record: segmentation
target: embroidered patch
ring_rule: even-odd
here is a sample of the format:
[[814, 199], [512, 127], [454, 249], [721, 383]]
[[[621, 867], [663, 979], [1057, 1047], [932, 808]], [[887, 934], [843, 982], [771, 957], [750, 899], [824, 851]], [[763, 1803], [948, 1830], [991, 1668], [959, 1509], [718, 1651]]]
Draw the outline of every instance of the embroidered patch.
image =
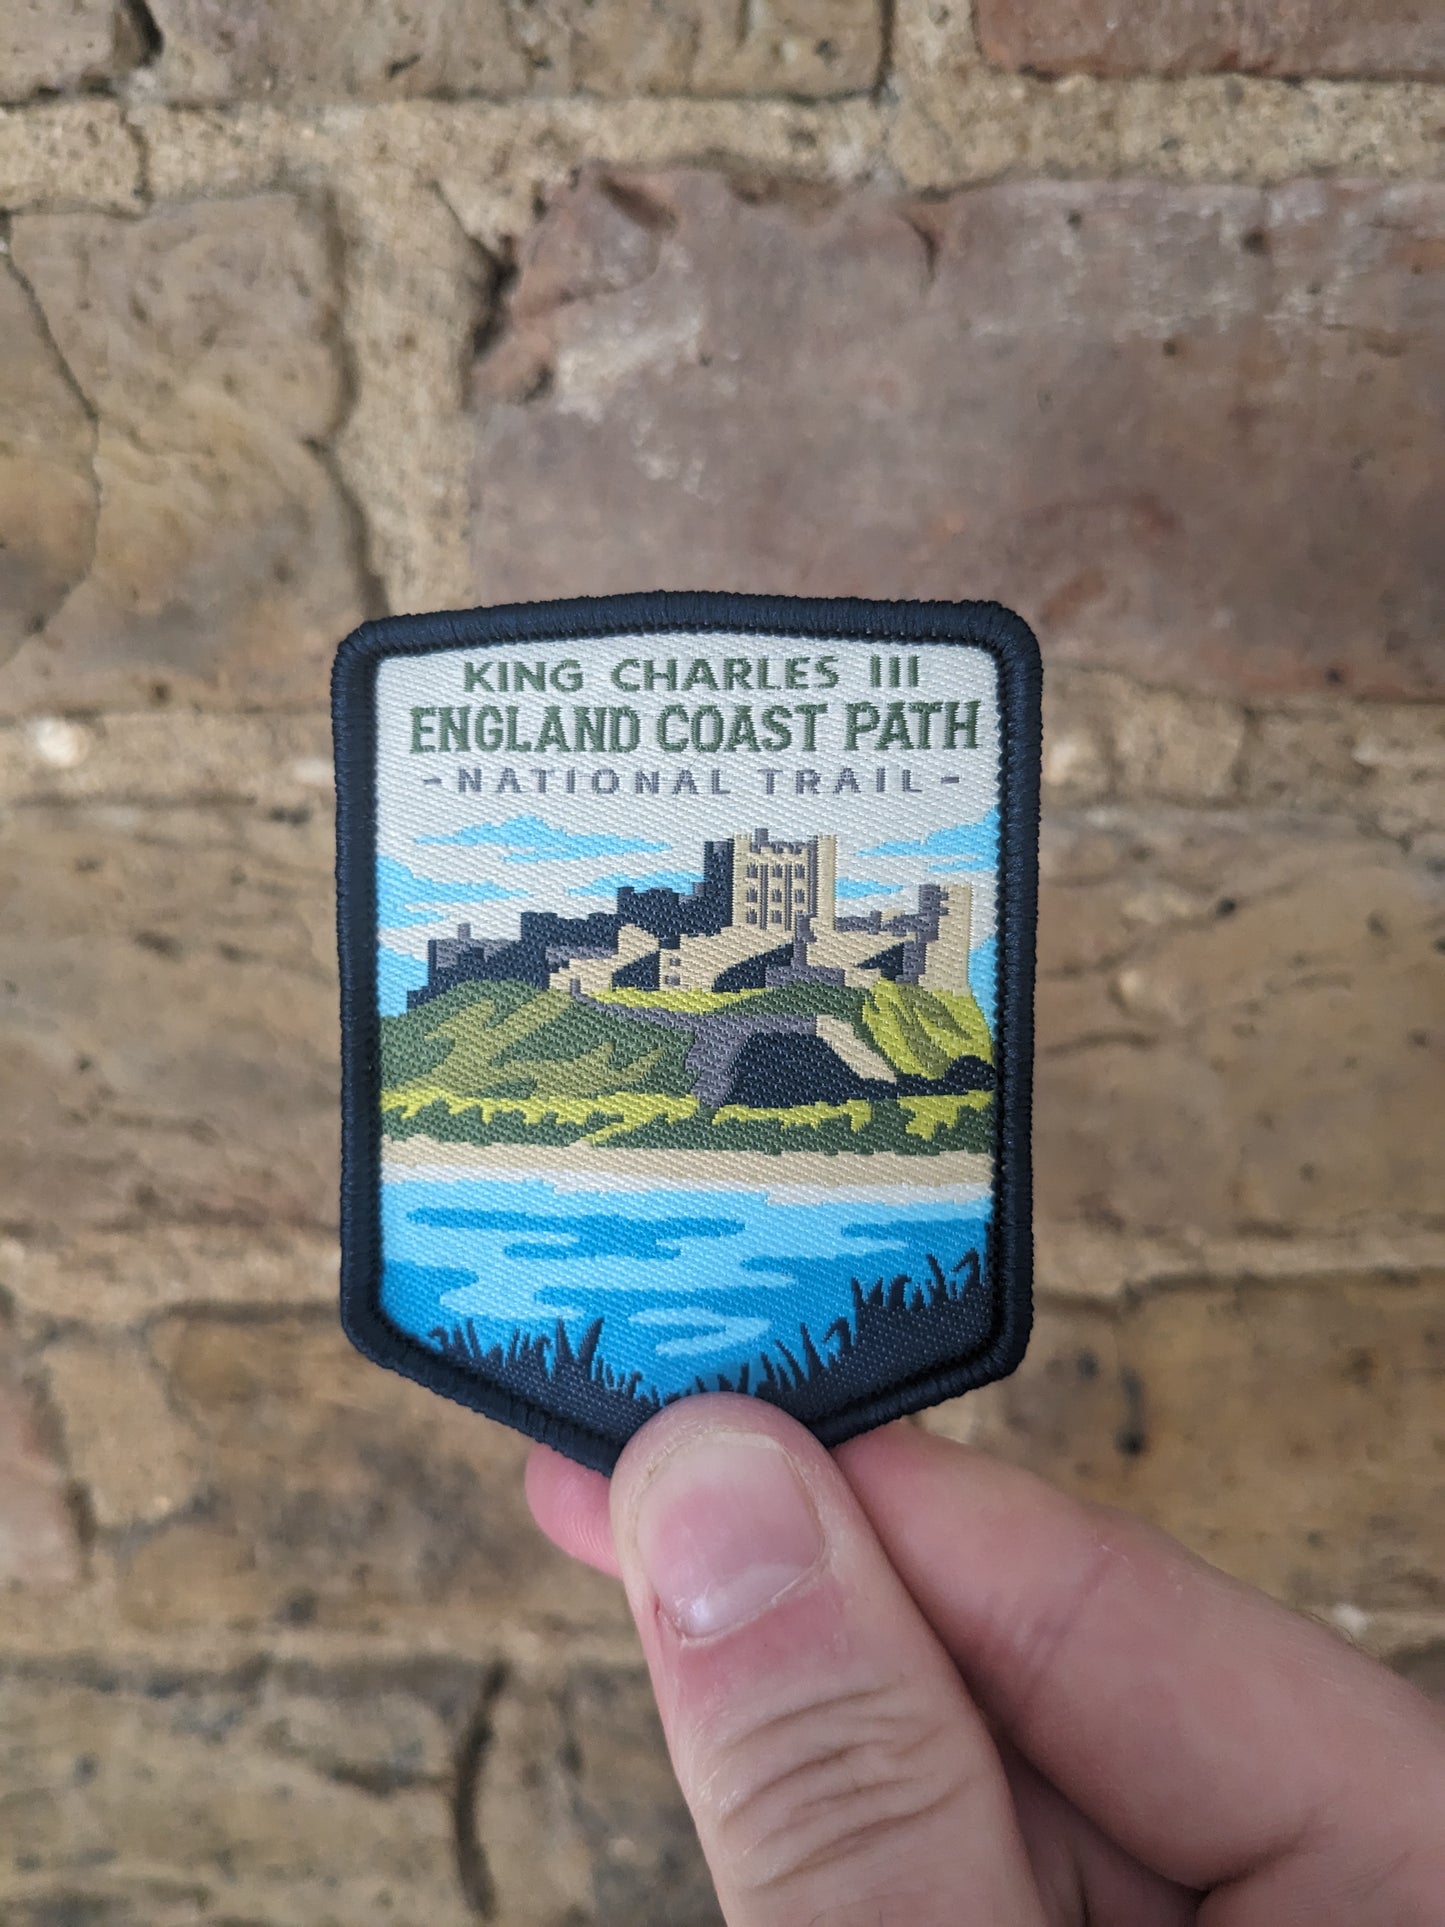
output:
[[369, 1357], [603, 1470], [660, 1404], [697, 1391], [741, 1390], [783, 1406], [830, 1443], [1012, 1371], [1030, 1326], [1030, 1086], [1041, 672], [1031, 632], [997, 604], [897, 604], [656, 593], [368, 623], [340, 647], [334, 677], [344, 1072], [343, 1323]]

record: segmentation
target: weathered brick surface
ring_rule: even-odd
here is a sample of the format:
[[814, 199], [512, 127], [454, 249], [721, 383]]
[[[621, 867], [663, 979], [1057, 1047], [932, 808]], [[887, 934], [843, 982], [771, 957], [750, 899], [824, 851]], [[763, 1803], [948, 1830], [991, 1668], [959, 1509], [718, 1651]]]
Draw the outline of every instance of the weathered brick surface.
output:
[[154, 1523], [184, 1509], [200, 1494], [203, 1469], [195, 1431], [171, 1409], [162, 1380], [140, 1346], [109, 1335], [99, 1338], [76, 1335], [51, 1346], [43, 1357], [46, 1382], [59, 1419], [71, 1471], [87, 1493], [92, 1518], [102, 1530]]
[[6, 536], [0, 552], [0, 675], [6, 659], [53, 614], [90, 565], [95, 536], [96, 488], [93, 472], [95, 432], [86, 407], [57, 354], [34, 300], [9, 262], [0, 262], [0, 336], [6, 347], [0, 362], [0, 517]]
[[0, 1671], [0, 1763], [10, 1824], [0, 1845], [0, 1911], [18, 1927], [49, 1927], [60, 1918], [117, 1927], [226, 1927], [245, 1919], [277, 1927], [352, 1927], [424, 1919], [443, 1927], [487, 1917], [514, 1927], [711, 1927], [720, 1919], [690, 1822], [671, 1776], [645, 1676], [638, 1667], [571, 1666], [553, 1683], [510, 1678], [487, 1665], [421, 1661], [340, 1668], [254, 1664], [222, 1672], [95, 1663], [10, 1665]]
[[523, 1683], [502, 1693], [492, 1713], [492, 1745], [482, 1771], [474, 1810], [477, 1841], [492, 1884], [498, 1918], [512, 1927], [570, 1927], [573, 1921], [631, 1927], [712, 1927], [721, 1919], [691, 1823], [671, 1773], [646, 1677], [640, 1669], [583, 1664], [568, 1666], [558, 1681], [547, 1685]]
[[33, 207], [83, 205], [108, 210], [135, 211], [141, 206], [142, 153], [116, 102], [87, 98], [64, 98], [19, 109], [0, 107], [0, 206], [7, 215]]
[[[69, 719], [44, 717], [19, 725], [0, 725], [0, 808], [22, 808], [36, 804], [95, 805], [161, 813], [181, 806], [238, 804], [264, 814], [266, 821], [303, 828], [324, 808], [324, 826], [329, 829], [333, 777], [329, 717], [322, 711], [215, 713], [201, 718], [187, 708], [148, 706], [144, 711]], [[144, 819], [134, 815], [117, 819], [132, 824]]]
[[101, 505], [90, 569], [46, 625], [0, 672], [0, 709], [134, 707], [175, 697], [229, 701], [247, 707], [320, 699], [334, 639], [364, 613], [356, 531], [319, 446], [334, 431], [343, 407], [343, 362], [334, 336], [336, 291], [325, 229], [315, 214], [292, 197], [276, 195], [161, 210], [133, 222], [90, 214], [31, 215], [15, 221], [10, 246], [73, 382], [98, 420], [94, 469]]
[[66, 1474], [46, 1433], [32, 1388], [25, 1384], [7, 1336], [0, 1359], [0, 1586], [48, 1591], [73, 1585], [81, 1577], [82, 1561], [75, 1516], [68, 1499]]
[[1439, 1607], [1445, 1602], [1445, 1523], [1435, 1502], [1445, 1444], [1445, 1307], [1437, 1277], [1406, 1285], [1379, 1278], [1341, 1288], [1306, 1279], [1251, 1288], [1189, 1288], [1159, 1293], [1116, 1312], [1048, 1310], [1042, 1317], [1026, 1363], [1013, 1380], [927, 1414], [928, 1427], [1000, 1452], [1103, 1502], [1126, 1505], [1167, 1528], [1217, 1564], [1302, 1606]]
[[[1012, 597], [1038, 621], [1048, 661], [1038, 1083], [1038, 1339], [1020, 1376], [933, 1418], [1095, 1496], [1135, 1506], [1439, 1688], [1445, 1640], [1438, 1417], [1445, 1238], [1434, 1175], [1445, 842], [1438, 545], [1440, 97], [1427, 83], [1226, 75], [1048, 80], [987, 63], [962, 0], [703, 5], [235, 6], [152, 0], [161, 46], [125, 42], [144, 10], [75, 0], [0, 25], [0, 93], [45, 93], [0, 113], [0, 1575], [0, 1917], [21, 1927], [277, 1927], [489, 1917], [508, 1927], [717, 1920], [615, 1586], [571, 1569], [532, 1532], [518, 1493], [522, 1442], [361, 1362], [335, 1330], [335, 1039], [326, 657], [361, 611], [653, 582]], [[1107, 59], [1422, 71], [1404, 8], [1237, 7], [1224, 34], [1172, 3], [1120, 18]], [[979, 4], [986, 55], [1023, 22], [1097, 66], [1099, 11]]]
[[[1165, 80], [1064, 76], [1064, 83], [982, 64], [967, 26], [967, 0], [900, 0], [896, 41], [900, 66], [907, 76], [896, 117], [888, 119], [887, 150], [896, 175], [910, 187], [936, 192], [1007, 175], [1088, 180], [1143, 174], [1163, 181], [1273, 183], [1323, 174], [1340, 178], [1439, 178], [1437, 86], [1423, 81], [1383, 85], [1369, 80], [1275, 80], [1224, 73]], [[935, 36], [934, 21], [953, 22]]]
[[693, 0], [661, 8], [646, 0], [566, 0], [562, 6], [537, 8], [510, 0], [486, 0], [461, 7], [434, 0], [412, 5], [343, 0], [302, 8], [271, 0], [221, 7], [212, 0], [152, 0], [164, 43], [155, 78], [158, 91], [179, 100], [215, 101], [252, 93], [303, 98], [586, 92], [625, 95], [658, 93], [836, 95], [867, 89], [877, 78], [883, 43], [881, 0], [787, 0], [743, 13]]
[[378, 7], [363, 0], [329, 0], [328, 4], [294, 7], [281, 0], [245, 0], [241, 5], [217, 5], [214, 0], [151, 0], [164, 43], [154, 77], [156, 88], [175, 100], [219, 103], [238, 96], [279, 94], [303, 99], [466, 92], [500, 95], [524, 90], [530, 77], [526, 50], [511, 31], [507, 0], [475, 0], [464, 8], [429, 0], [413, 7], [390, 0]]
[[1241, 760], [1241, 794], [1250, 801], [1366, 813], [1386, 835], [1421, 843], [1445, 826], [1445, 712], [1438, 708], [1398, 709], [1374, 706], [1340, 713], [1325, 711], [1266, 713], [1256, 718]]
[[1433, 1134], [1445, 976], [1440, 947], [1445, 911], [1438, 871], [1381, 840], [1342, 832], [1336, 824], [1227, 815], [1119, 814], [1063, 820], [1046, 829], [1040, 927], [1035, 1137], [1038, 1207], [1044, 1218], [1198, 1235], [1256, 1230], [1277, 1236], [1436, 1213], [1440, 1188]]
[[40, 92], [52, 92], [113, 79], [133, 66], [143, 55], [144, 45], [131, 10], [120, 0], [8, 0], [0, 17], [0, 100], [21, 100]]
[[1378, 695], [1439, 688], [1445, 593], [1438, 524], [1442, 192], [1424, 188], [1171, 189], [1140, 181], [1083, 188], [1036, 182], [976, 190], [937, 205], [782, 194], [759, 201], [713, 173], [588, 180], [560, 198], [528, 247], [502, 336], [478, 364], [474, 550], [478, 596], [490, 600], [652, 585], [951, 596], [994, 593], [1037, 620], [1054, 660], [1102, 663], [1168, 682], [1259, 690], [1343, 686]]
[[1042, 73], [1171, 74], [1225, 70], [1296, 76], [1445, 76], [1445, 20], [1430, 0], [1297, 0], [1285, 7], [1266, 0], [1165, 0], [1148, 7], [1121, 8], [1108, 0], [1084, 0], [1063, 8], [1043, 0], [976, 0], [975, 18], [984, 57], [1003, 65]]
[[204, 1502], [143, 1538], [116, 1541], [119, 1607], [127, 1624], [150, 1633], [209, 1626], [244, 1630], [295, 1626], [388, 1634], [446, 1626], [470, 1643], [484, 1624], [623, 1625], [619, 1589], [561, 1559], [535, 1534], [519, 1490], [525, 1441], [364, 1362], [344, 1341], [329, 1308], [319, 1315], [235, 1318], [197, 1313], [168, 1316], [151, 1329], [150, 1350], [194, 1460]]
[[119, 1324], [174, 1303], [325, 1301], [334, 1291], [336, 1068], [329, 737], [323, 716], [202, 716], [176, 709], [73, 723], [51, 718], [0, 729], [0, 883], [7, 909], [0, 935], [0, 1165], [6, 1170], [0, 1285], [34, 1317]]
[[277, 1308], [335, 1305], [338, 1268], [336, 1233], [277, 1223], [250, 1223], [243, 1215], [226, 1224], [157, 1222], [142, 1215], [125, 1229], [97, 1229], [61, 1222], [0, 1237], [0, 1288], [34, 1325], [81, 1322], [105, 1330], [128, 1327], [158, 1311], [197, 1304]]
[[1051, 802], [1089, 802], [1108, 797], [1194, 802], [1228, 801], [1236, 790], [1248, 733], [1247, 715], [1238, 704], [1190, 693], [1147, 687], [1119, 675], [1050, 675], [1044, 689], [1044, 784]]
[[42, 806], [0, 817], [0, 871], [7, 915], [0, 930], [0, 1036], [0, 1158], [10, 1182], [5, 1221], [20, 1233], [224, 1219], [328, 1228], [334, 1223], [337, 1155], [334, 967], [329, 894], [329, 812], [286, 809], [101, 807], [84, 813]]
[[450, 1808], [453, 1751], [484, 1688], [479, 1669], [428, 1667], [346, 1673], [252, 1667], [228, 1674], [118, 1668], [101, 1662], [52, 1669], [8, 1667], [0, 1674], [0, 1757], [7, 1821], [0, 1847], [0, 1914], [16, 1927], [46, 1927], [63, 1920], [117, 1927], [216, 1927], [245, 1920], [277, 1927], [376, 1927], [406, 1919], [459, 1927], [475, 1918], [457, 1878]]

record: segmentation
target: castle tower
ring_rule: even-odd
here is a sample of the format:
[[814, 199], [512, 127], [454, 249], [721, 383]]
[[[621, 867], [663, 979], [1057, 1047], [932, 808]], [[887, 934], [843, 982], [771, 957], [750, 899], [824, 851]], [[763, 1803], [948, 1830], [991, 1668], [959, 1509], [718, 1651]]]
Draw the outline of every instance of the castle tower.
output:
[[777, 939], [779, 945], [792, 937], [796, 923], [805, 918], [812, 919], [814, 928], [832, 929], [836, 912], [836, 839], [830, 835], [795, 841], [773, 839], [765, 827], [733, 838], [733, 925], [752, 928]]
[[954, 881], [940, 892], [937, 938], [928, 944], [920, 984], [927, 989], [965, 992], [970, 988], [968, 970], [971, 945], [972, 890], [968, 882]]

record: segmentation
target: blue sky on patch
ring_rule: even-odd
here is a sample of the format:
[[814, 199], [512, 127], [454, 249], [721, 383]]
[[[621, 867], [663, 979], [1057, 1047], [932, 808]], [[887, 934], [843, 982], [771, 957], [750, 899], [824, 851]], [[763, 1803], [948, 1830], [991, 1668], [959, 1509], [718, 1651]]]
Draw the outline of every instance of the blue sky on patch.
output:
[[969, 985], [990, 1029], [991, 1035], [996, 1029], [997, 1004], [998, 940], [996, 932], [972, 950], [969, 961]]
[[447, 835], [417, 837], [416, 844], [461, 847], [500, 847], [504, 852], [504, 862], [520, 864], [577, 860], [641, 852], [662, 853], [671, 847], [664, 842], [606, 832], [574, 832], [546, 822], [534, 815], [524, 815], [495, 823], [471, 824]]
[[956, 862], [948, 865], [951, 870], [996, 863], [998, 851], [999, 819], [996, 807], [977, 822], [936, 829], [917, 840], [895, 840], [872, 846], [862, 854], [875, 856], [970, 859], [967, 863]]
[[569, 887], [567, 894], [571, 896], [611, 898], [623, 885], [629, 885], [636, 890], [643, 891], [653, 888], [666, 888], [685, 893], [700, 879], [694, 874], [676, 871], [659, 871], [634, 875], [613, 873], [595, 878], [586, 883]]
[[850, 878], [839, 878], [836, 883], [836, 896], [841, 899], [855, 899], [892, 894], [905, 887], [903, 883], [896, 881], [873, 881]]
[[400, 928], [443, 921], [450, 906], [498, 902], [525, 896], [526, 892], [487, 881], [446, 881], [418, 876], [394, 859], [383, 855], [377, 857], [377, 921], [382, 928]]
[[379, 946], [377, 968], [378, 1006], [381, 1015], [388, 1016], [403, 1014], [407, 1007], [406, 999], [408, 991], [421, 988], [427, 981], [427, 960]]

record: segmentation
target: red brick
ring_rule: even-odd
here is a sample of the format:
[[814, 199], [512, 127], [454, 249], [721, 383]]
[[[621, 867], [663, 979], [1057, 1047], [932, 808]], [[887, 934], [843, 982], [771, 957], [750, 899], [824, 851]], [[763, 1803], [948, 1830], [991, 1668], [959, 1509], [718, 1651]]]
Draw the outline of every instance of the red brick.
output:
[[1445, 16], [1435, 0], [1294, 0], [1283, 6], [1264, 0], [1235, 0], [1223, 7], [1215, 0], [1160, 0], [1156, 5], [1121, 8], [1115, 0], [1078, 0], [1064, 8], [1045, 0], [978, 0], [975, 19], [981, 47], [987, 59], [1008, 67], [1046, 73], [1084, 72], [1111, 75], [1239, 71], [1290, 76], [1434, 77], [1445, 73]]
[[[1439, 303], [1445, 188], [1298, 183], [1274, 191], [1151, 183], [1010, 183], [961, 192], [943, 203], [742, 193], [715, 173], [633, 176], [618, 195], [586, 183], [560, 196], [532, 238], [503, 332], [479, 365], [473, 552], [481, 600], [665, 586], [892, 596], [998, 596], [1037, 622], [1049, 660], [1086, 661], [1177, 684], [1260, 690], [1345, 685], [1362, 694], [1417, 696], [1444, 685]], [[619, 216], [646, 230], [624, 247]]]

